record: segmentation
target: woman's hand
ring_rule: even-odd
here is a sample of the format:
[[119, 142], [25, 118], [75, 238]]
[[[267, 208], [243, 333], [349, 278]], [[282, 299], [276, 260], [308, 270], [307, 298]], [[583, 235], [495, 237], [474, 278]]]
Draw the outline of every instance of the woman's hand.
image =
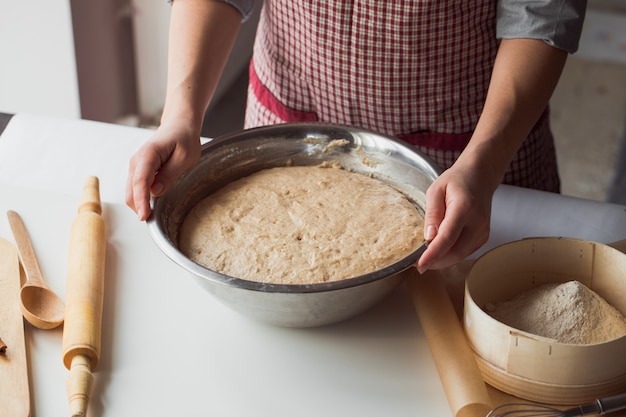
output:
[[421, 257], [417, 265], [418, 272], [423, 273], [429, 269], [439, 269], [453, 265], [461, 261], [485, 243], [489, 237], [490, 229], [491, 203], [494, 190], [492, 186], [488, 186], [492, 181], [483, 181], [484, 174], [470, 167], [465, 167], [461, 162], [454, 165], [444, 172], [429, 188], [426, 193], [425, 236], [428, 242], [428, 247]]
[[150, 195], [158, 196], [165, 192], [181, 174], [197, 163], [200, 152], [200, 132], [205, 112], [212, 96], [239, 30], [242, 16], [234, 7], [224, 2], [197, 0], [176, 0], [171, 5], [168, 54], [168, 75], [166, 96], [161, 125], [151, 139], [131, 157], [126, 187], [126, 204], [136, 212], [140, 220], [146, 220], [150, 214]]
[[126, 190], [126, 204], [135, 211], [141, 221], [146, 220], [150, 214], [150, 196], [160, 196], [170, 187], [181, 174], [196, 164], [200, 155], [200, 134], [194, 129], [182, 124], [162, 124], [151, 139], [142, 146], [130, 159]]
[[418, 262], [417, 267], [421, 274], [429, 269], [437, 269], [453, 265], [461, 261], [486, 242], [489, 235], [492, 197], [515, 153], [544, 110], [557, 83], [568, 54], [537, 39], [503, 39], [498, 50], [484, 107], [470, 141], [455, 163], [434, 182], [427, 192], [425, 220], [425, 239], [430, 243]]

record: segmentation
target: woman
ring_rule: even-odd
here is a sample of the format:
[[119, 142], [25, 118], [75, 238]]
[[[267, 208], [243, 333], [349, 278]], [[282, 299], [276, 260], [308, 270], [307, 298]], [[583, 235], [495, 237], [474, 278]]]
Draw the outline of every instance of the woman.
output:
[[[261, 14], [250, 71], [246, 127], [294, 121], [319, 121], [354, 125], [392, 135], [416, 146], [446, 169], [426, 193], [425, 237], [429, 244], [417, 265], [419, 272], [454, 265], [488, 240], [492, 197], [500, 182], [558, 192], [559, 182], [547, 110], [548, 101], [558, 81], [568, 53], [576, 51], [586, 5], [585, 1], [573, 0], [523, 2], [511, 0], [487, 1], [422, 0], [390, 1], [360, 0], [301, 1], [265, 0]], [[174, 0], [171, 13], [167, 95], [160, 128], [130, 160], [126, 202], [143, 221], [149, 216], [149, 195], [158, 196], [199, 159], [201, 122], [242, 20], [251, 11], [251, 0]]]

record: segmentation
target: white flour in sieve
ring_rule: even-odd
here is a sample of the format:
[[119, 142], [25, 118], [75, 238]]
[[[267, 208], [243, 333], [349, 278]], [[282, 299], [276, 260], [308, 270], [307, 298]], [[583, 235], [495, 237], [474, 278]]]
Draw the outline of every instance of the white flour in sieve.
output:
[[491, 316], [505, 324], [520, 330], [545, 337], [551, 338], [563, 343], [582, 344], [590, 344], [603, 342], [617, 338], [626, 334], [626, 318], [614, 307], [608, 303], [596, 293], [578, 281], [571, 281], [561, 284], [546, 284], [519, 294], [511, 300], [488, 305], [486, 309]]

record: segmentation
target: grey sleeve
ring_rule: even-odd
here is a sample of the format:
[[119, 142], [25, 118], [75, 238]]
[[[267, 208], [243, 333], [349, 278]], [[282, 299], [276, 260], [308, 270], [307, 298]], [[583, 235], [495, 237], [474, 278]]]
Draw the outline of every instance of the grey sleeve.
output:
[[[241, 13], [242, 17], [242, 21], [247, 20], [251, 14], [254, 6], [254, 0], [217, 0], [231, 5]], [[175, 0], [167, 0], [167, 2], [171, 4]]]
[[587, 4], [587, 0], [497, 0], [497, 12], [496, 35], [498, 39], [526, 38], [543, 40], [550, 45], [573, 54], [577, 50], [581, 34]]
[[254, 6], [254, 0], [217, 0], [229, 4], [237, 9], [242, 15], [242, 21], [247, 20], [251, 14]]

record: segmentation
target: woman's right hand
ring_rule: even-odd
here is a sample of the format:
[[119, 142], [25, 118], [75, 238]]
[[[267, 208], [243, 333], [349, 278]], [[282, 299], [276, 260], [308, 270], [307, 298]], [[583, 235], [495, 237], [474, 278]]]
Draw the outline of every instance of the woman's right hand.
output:
[[161, 125], [150, 139], [131, 157], [126, 187], [126, 204], [136, 212], [140, 220], [146, 220], [150, 214], [150, 196], [161, 196], [181, 174], [196, 164], [200, 155], [200, 133], [205, 111], [209, 103], [238, 32], [242, 16], [240, 12], [228, 3], [199, 0], [177, 0], [172, 3], [170, 16], [167, 88]]
[[130, 160], [126, 188], [126, 204], [136, 212], [141, 221], [147, 220], [151, 212], [150, 203], [150, 196], [161, 196], [183, 173], [195, 165], [199, 159], [200, 153], [200, 132], [184, 124], [178, 123], [161, 125], [150, 139], [140, 147]]

